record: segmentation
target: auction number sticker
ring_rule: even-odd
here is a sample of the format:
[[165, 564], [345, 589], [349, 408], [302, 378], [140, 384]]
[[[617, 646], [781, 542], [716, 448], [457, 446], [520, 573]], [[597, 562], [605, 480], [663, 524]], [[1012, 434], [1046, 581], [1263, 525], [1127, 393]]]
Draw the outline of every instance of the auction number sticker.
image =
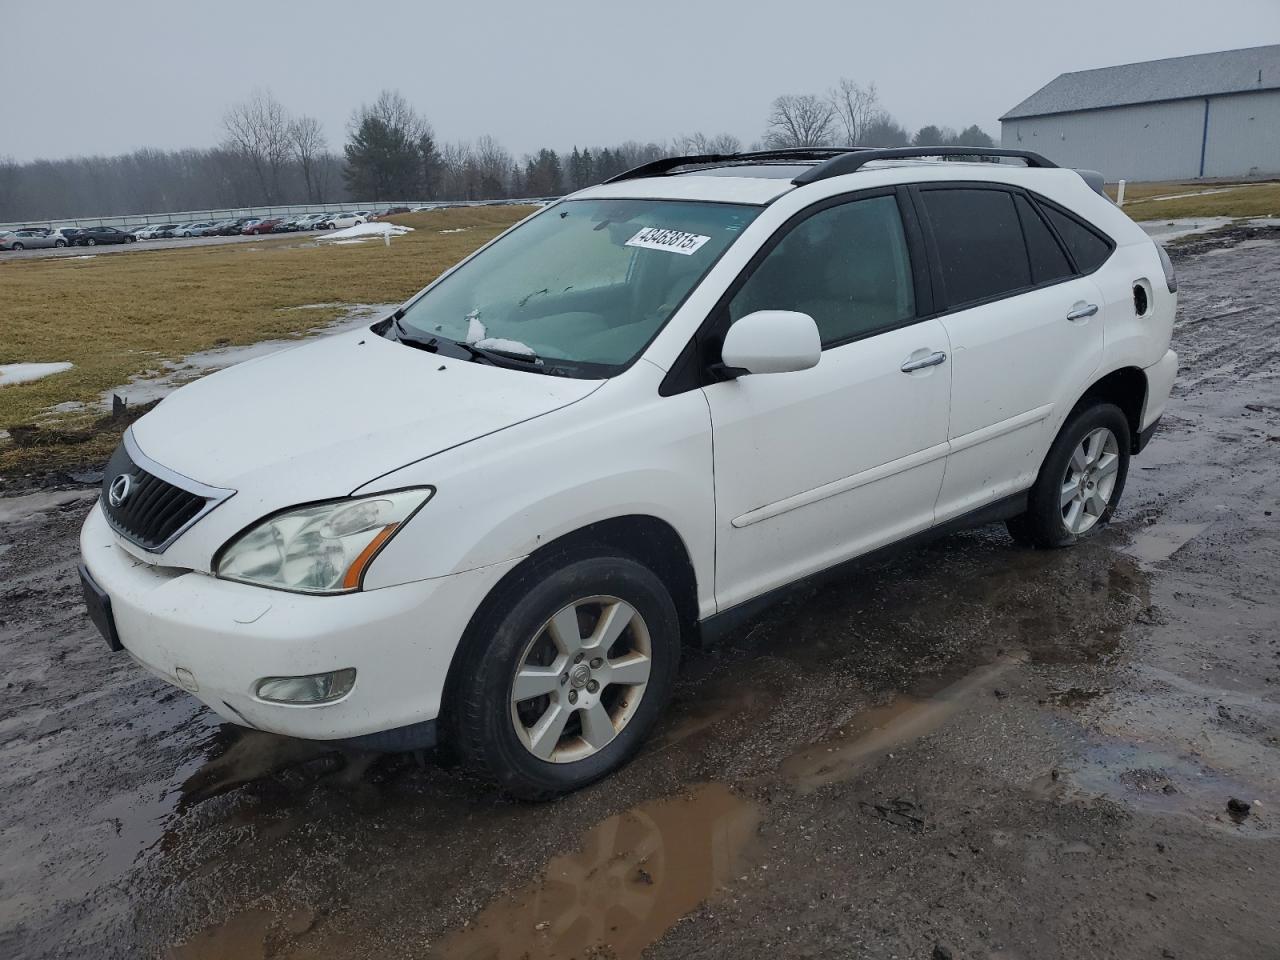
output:
[[647, 227], [642, 229], [626, 242], [626, 246], [668, 251], [684, 255], [691, 255], [710, 239], [710, 237], [657, 227]]

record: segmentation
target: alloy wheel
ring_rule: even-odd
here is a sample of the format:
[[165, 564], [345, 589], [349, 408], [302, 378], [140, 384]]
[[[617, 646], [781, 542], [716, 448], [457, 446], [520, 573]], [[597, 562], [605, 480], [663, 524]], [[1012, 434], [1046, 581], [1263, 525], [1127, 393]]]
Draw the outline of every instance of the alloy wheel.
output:
[[1073, 452], [1063, 477], [1060, 496], [1063, 523], [1070, 533], [1080, 535], [1092, 529], [1100, 520], [1108, 507], [1115, 488], [1121, 460], [1118, 440], [1113, 432], [1104, 426], [1089, 432]]
[[652, 641], [644, 618], [629, 603], [612, 596], [595, 596], [571, 602], [548, 619], [529, 641], [519, 659], [511, 684], [510, 711], [516, 734], [527, 750], [540, 759], [557, 764], [584, 760], [608, 746], [634, 716], [644, 696], [652, 668]]

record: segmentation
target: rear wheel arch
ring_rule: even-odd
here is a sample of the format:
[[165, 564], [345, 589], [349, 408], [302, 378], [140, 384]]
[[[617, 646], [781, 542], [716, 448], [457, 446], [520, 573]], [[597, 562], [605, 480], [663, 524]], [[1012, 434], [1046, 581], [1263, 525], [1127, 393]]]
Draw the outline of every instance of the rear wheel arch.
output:
[[1129, 424], [1130, 433], [1131, 453], [1136, 453], [1141, 429], [1141, 422], [1148, 395], [1148, 384], [1145, 372], [1138, 367], [1126, 366], [1114, 370], [1095, 380], [1074, 405], [1064, 421], [1069, 421], [1079, 410], [1101, 403], [1110, 403], [1120, 408]]

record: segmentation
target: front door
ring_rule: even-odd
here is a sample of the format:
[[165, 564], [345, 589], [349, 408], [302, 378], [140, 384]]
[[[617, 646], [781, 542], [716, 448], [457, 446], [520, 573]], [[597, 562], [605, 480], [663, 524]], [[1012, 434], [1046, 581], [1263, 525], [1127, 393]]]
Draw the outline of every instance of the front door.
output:
[[716, 514], [716, 599], [721, 611], [776, 587], [931, 526], [945, 465], [950, 384], [949, 343], [940, 320], [917, 321], [912, 266], [896, 196], [887, 194], [830, 203], [791, 225], [756, 264], [727, 305], [727, 323], [762, 309], [794, 310], [812, 315], [822, 335], [823, 353], [817, 367], [801, 372], [745, 376], [704, 387], [713, 425]]

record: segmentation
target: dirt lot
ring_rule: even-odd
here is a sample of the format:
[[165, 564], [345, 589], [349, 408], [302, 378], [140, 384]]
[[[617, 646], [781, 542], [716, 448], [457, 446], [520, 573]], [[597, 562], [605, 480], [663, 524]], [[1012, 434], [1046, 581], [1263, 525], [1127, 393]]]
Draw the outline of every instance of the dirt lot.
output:
[[[83, 616], [74, 571], [76, 529], [90, 501], [74, 488], [0, 501], [0, 645], [4, 658], [0, 737], [0, 958], [584, 958], [838, 957], [847, 958], [1273, 958], [1280, 954], [1280, 421], [1280, 237], [1203, 243], [1178, 259], [1184, 294], [1175, 345], [1184, 363], [1164, 428], [1133, 470], [1118, 523], [1091, 543], [1067, 552], [1023, 552], [996, 527], [954, 536], [885, 567], [795, 598], [713, 650], [688, 655], [674, 709], [642, 756], [613, 779], [549, 806], [510, 803], [447, 768], [406, 756], [331, 755], [306, 744], [222, 726], [187, 696], [149, 679], [124, 656], [111, 656]], [[1252, 805], [1232, 815], [1232, 797]]]

